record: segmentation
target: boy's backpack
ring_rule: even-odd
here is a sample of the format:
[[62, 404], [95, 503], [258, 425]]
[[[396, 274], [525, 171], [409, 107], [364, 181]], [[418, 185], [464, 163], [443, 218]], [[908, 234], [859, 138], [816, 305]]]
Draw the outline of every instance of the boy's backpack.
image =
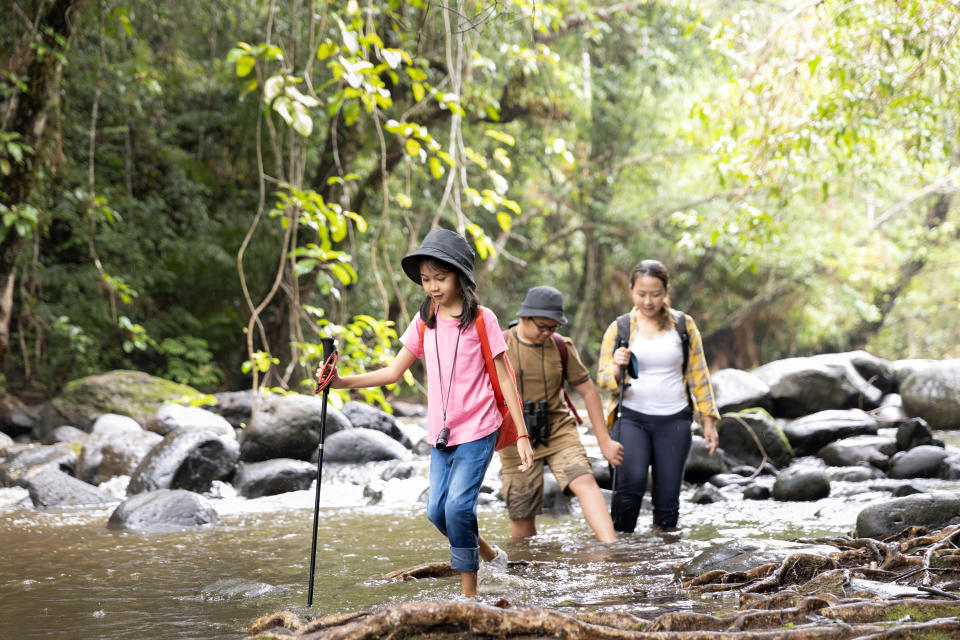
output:
[[[483, 317], [484, 307], [479, 307], [477, 316], [474, 323], [477, 331], [486, 368], [491, 381], [497, 407], [502, 417], [502, 422], [497, 434], [495, 448], [496, 452], [517, 443], [518, 437], [518, 430], [504, 398], [490, 347]], [[520, 395], [516, 388], [515, 375], [508, 358], [503, 358], [515, 390], [516, 398], [520, 399]], [[420, 328], [420, 341], [422, 346], [427, 324], [421, 321]]]
[[[560, 356], [562, 369], [561, 390], [565, 401], [578, 424], [584, 424], [568, 393], [566, 387], [566, 374], [568, 358], [569, 356], [567, 346], [562, 337], [554, 331], [551, 336]], [[507, 343], [509, 340], [510, 329], [503, 332], [504, 339]], [[512, 328], [518, 324], [518, 321], [512, 321], [509, 326]]]
[[[671, 309], [675, 322], [675, 328], [681, 340], [683, 358], [682, 365], [682, 373], [685, 378], [689, 359], [690, 339], [686, 323], [686, 317], [684, 313], [677, 310]], [[630, 314], [627, 313], [617, 317], [617, 343], [629, 344], [630, 332]]]

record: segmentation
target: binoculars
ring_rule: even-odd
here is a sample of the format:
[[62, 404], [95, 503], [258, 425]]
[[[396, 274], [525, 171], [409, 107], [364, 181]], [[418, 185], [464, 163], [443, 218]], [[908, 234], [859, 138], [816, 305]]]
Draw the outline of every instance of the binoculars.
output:
[[546, 444], [549, 438], [550, 430], [546, 400], [523, 402], [523, 418], [529, 434], [531, 445]]
[[443, 427], [440, 432], [437, 438], [435, 447], [440, 450], [443, 450], [447, 448], [450, 431], [449, 427]]

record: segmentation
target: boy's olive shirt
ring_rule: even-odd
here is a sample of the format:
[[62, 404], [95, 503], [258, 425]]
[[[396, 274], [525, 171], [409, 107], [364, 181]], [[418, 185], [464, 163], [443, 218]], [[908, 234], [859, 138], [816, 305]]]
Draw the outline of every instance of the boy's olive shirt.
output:
[[[548, 398], [548, 419], [550, 426], [550, 436], [546, 445], [539, 445], [533, 448], [534, 458], [539, 459], [569, 447], [581, 444], [576, 421], [562, 395], [563, 371], [560, 353], [552, 337], [548, 337], [542, 345], [533, 345], [519, 340], [515, 326], [509, 332], [506, 354], [516, 374], [517, 386], [521, 393], [523, 402], [535, 402], [544, 398], [544, 371], [546, 375], [546, 391]], [[566, 382], [574, 387], [590, 379], [589, 372], [582, 362], [576, 348], [568, 337], [561, 336], [567, 348]], [[504, 468], [519, 465], [519, 455], [515, 446], [499, 451]]]

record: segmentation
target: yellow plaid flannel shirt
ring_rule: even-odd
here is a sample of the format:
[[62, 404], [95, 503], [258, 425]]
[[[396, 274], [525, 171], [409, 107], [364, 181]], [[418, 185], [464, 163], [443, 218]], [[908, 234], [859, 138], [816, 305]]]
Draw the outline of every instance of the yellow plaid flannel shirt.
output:
[[[710, 382], [709, 371], [703, 349], [701, 336], [691, 316], [685, 313], [687, 328], [690, 340], [689, 359], [684, 381], [693, 403], [693, 419], [700, 424], [703, 416], [714, 416], [718, 421], [720, 416], [716, 406], [712, 386]], [[608, 403], [608, 414], [607, 419], [608, 427], [612, 427], [618, 396], [618, 383], [616, 377], [617, 367], [613, 362], [613, 353], [617, 337], [617, 324], [615, 320], [608, 327], [603, 336], [598, 367], [597, 383], [600, 388], [613, 392]], [[630, 332], [629, 343], [633, 342], [634, 337], [639, 331], [637, 321], [638, 311], [635, 307], [630, 313]], [[671, 313], [671, 321], [675, 327], [676, 320]]]

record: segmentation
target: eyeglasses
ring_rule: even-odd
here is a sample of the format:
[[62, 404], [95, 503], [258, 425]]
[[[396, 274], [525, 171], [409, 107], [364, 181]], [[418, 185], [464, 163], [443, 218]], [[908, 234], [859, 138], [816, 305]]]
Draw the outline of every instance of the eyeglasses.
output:
[[534, 320], [531, 320], [536, 327], [540, 333], [545, 333], [550, 334], [554, 332], [558, 329], [559, 325], [557, 324], [547, 325], [543, 325], [539, 323]]

